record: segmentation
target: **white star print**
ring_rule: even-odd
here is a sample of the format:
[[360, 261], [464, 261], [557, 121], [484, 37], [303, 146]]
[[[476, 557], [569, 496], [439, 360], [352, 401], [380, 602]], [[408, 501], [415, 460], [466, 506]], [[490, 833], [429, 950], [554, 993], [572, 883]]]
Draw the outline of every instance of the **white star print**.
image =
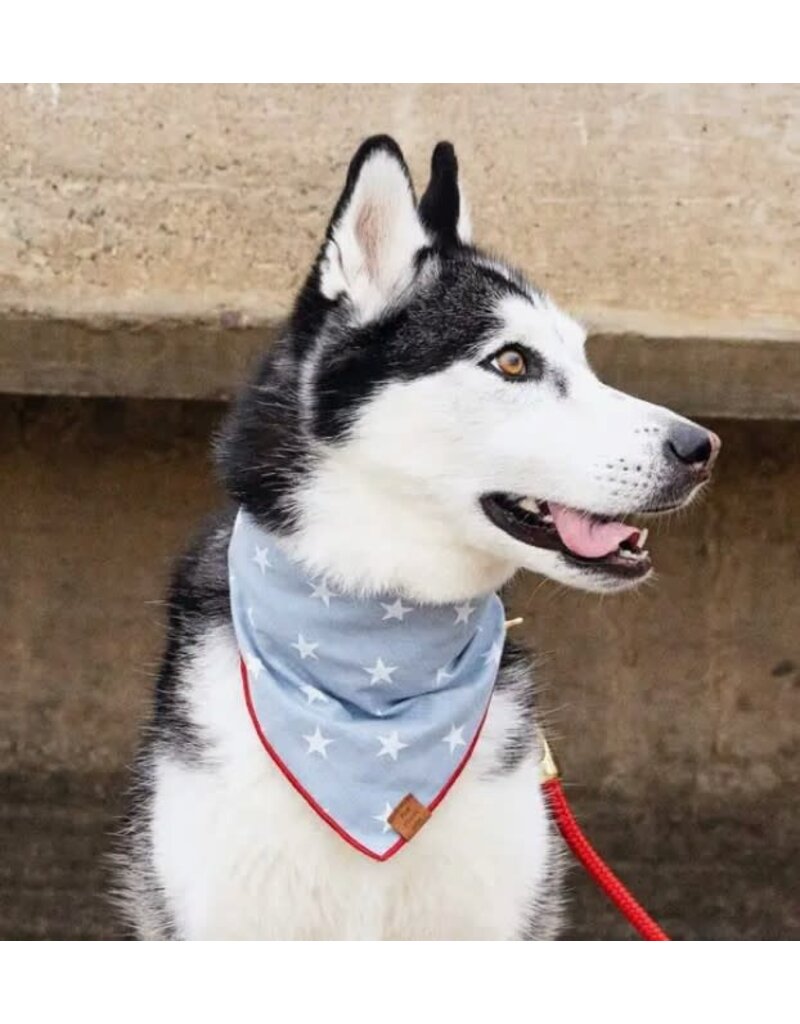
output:
[[383, 829], [382, 831], [384, 834], [390, 830], [391, 826], [388, 821], [388, 817], [392, 813], [393, 807], [386, 801], [384, 813], [378, 815], [374, 815], [373, 819], [383, 824]]
[[256, 545], [253, 560], [260, 568], [262, 575], [264, 574], [267, 567], [272, 567], [268, 557], [268, 548]]
[[303, 735], [303, 739], [308, 743], [308, 747], [307, 754], [318, 753], [327, 760], [326, 747], [334, 741], [329, 738], [325, 738], [321, 732], [319, 726], [317, 726], [313, 735]]
[[374, 666], [370, 667], [364, 667], [364, 671], [371, 675], [370, 686], [380, 682], [392, 683], [391, 675], [397, 670], [397, 666], [388, 666], [383, 662], [382, 658], [378, 657]]
[[244, 654], [244, 660], [246, 664], [248, 672], [253, 678], [257, 679], [263, 670], [263, 665], [257, 657], [248, 652], [249, 653]]
[[466, 746], [466, 742], [463, 738], [463, 725], [457, 728], [453, 725], [448, 735], [443, 738], [442, 742], [447, 743], [450, 748], [450, 753], [452, 754], [458, 746]]
[[246, 611], [247, 616], [251, 627], [255, 626], [254, 615], [254, 608], [251, 606], [249, 606]]
[[319, 646], [319, 642], [309, 642], [305, 640], [302, 634], [298, 634], [297, 642], [289, 645], [298, 651], [302, 660], [310, 659], [319, 660], [314, 650]]
[[496, 641], [489, 650], [482, 656], [485, 663], [489, 664], [493, 663], [498, 665], [502, 656], [503, 646], [502, 642]]
[[468, 601], [463, 604], [455, 606], [456, 614], [455, 624], [463, 623], [467, 625], [471, 615], [475, 611], [475, 607]]
[[436, 687], [441, 686], [446, 680], [454, 677], [454, 674], [447, 672], [446, 667], [444, 667], [437, 670], [436, 677]]
[[312, 587], [311, 599], [318, 598], [322, 600], [326, 607], [330, 607], [330, 599], [337, 596], [328, 587], [326, 581], [323, 579], [318, 582], [312, 582], [308, 585]]
[[397, 598], [394, 603], [390, 604], [380, 602], [385, 611], [382, 621], [395, 619], [402, 622], [405, 616], [409, 614], [411, 610], [413, 610], [411, 606], [404, 606], [401, 599]]
[[317, 688], [309, 684], [301, 684], [300, 689], [305, 694], [308, 705], [315, 703], [317, 701], [329, 703], [329, 698], [321, 691]]
[[389, 736], [377, 736], [378, 740], [381, 744], [381, 749], [376, 755], [376, 757], [387, 755], [391, 757], [393, 761], [397, 761], [398, 754], [400, 750], [404, 749], [409, 745], [399, 740], [398, 731], [394, 730]]

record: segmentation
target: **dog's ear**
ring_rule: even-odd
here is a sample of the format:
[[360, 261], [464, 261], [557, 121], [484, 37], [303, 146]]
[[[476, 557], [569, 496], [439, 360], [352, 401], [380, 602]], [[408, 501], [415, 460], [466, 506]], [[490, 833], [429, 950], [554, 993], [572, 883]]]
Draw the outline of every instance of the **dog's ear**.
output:
[[416, 253], [430, 243], [417, 212], [415, 195], [407, 165], [396, 142], [387, 135], [370, 137], [359, 148], [350, 164], [345, 189], [337, 204], [327, 232], [327, 239], [319, 266], [319, 288], [331, 301], [345, 293], [363, 322], [379, 314], [412, 279]]
[[430, 182], [419, 204], [419, 212], [423, 224], [441, 246], [452, 246], [471, 243], [472, 230], [467, 203], [458, 183], [458, 163], [452, 143], [440, 141], [432, 153]]

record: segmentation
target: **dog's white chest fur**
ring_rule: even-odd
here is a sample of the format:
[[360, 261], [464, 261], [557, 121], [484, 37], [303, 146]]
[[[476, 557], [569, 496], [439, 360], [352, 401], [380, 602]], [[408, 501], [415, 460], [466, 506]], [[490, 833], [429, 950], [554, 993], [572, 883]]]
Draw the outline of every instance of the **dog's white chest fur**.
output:
[[155, 754], [156, 787], [152, 821], [153, 865], [167, 896], [170, 914], [183, 938], [292, 939], [500, 939], [521, 937], [545, 887], [555, 853], [539, 785], [535, 752], [512, 773], [497, 776], [492, 770], [503, 738], [519, 716], [511, 698], [495, 694], [481, 739], [466, 770], [425, 827], [406, 848], [387, 863], [374, 863], [339, 839], [290, 786], [259, 744], [242, 698], [236, 645], [229, 627], [218, 627], [203, 641], [191, 663], [183, 671], [192, 718], [212, 745], [202, 764], [194, 765], [165, 752]]

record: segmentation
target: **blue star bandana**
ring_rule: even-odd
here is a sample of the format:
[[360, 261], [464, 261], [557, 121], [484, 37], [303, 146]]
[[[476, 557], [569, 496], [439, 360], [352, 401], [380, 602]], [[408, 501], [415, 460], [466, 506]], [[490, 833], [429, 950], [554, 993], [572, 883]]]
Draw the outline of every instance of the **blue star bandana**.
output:
[[477, 741], [495, 682], [504, 641], [504, 609], [495, 593], [460, 604], [419, 605], [393, 594], [364, 598], [338, 593], [324, 578], [311, 576], [282, 550], [279, 540], [240, 509], [228, 548], [232, 617], [241, 657], [245, 696], [253, 724], [265, 748], [294, 787], [329, 825], [363, 854], [386, 861], [406, 842], [388, 820], [403, 828], [393, 812], [410, 795], [425, 817], [444, 797], [466, 763]]

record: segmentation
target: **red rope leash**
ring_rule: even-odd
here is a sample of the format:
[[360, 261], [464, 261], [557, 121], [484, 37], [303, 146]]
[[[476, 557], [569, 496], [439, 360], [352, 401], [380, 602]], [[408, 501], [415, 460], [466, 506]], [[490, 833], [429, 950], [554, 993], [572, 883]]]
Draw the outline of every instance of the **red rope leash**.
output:
[[600, 857], [583, 833], [570, 808], [563, 790], [554, 761], [543, 737], [544, 755], [542, 764], [543, 788], [552, 814], [565, 841], [590, 876], [616, 906], [643, 939], [655, 941], [669, 941], [668, 937]]

